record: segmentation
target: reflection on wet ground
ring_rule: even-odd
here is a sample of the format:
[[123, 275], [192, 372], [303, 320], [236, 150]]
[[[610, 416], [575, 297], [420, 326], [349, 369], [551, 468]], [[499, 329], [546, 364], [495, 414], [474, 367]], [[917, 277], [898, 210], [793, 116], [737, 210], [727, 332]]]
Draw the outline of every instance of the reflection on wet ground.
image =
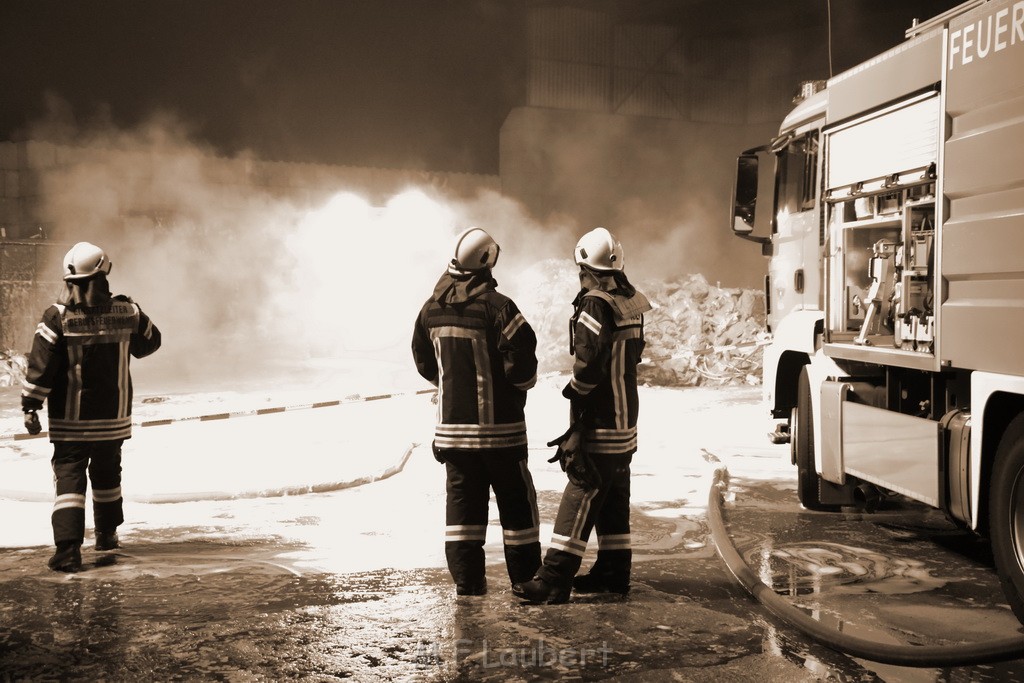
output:
[[73, 576], [39, 572], [43, 550], [14, 552], [0, 573], [4, 602], [0, 612], [0, 671], [13, 679], [51, 674], [87, 679], [213, 678], [251, 680], [297, 677], [318, 680], [507, 680], [511, 674], [552, 679], [568, 674], [597, 679], [674, 667], [731, 666], [735, 660], [759, 657], [761, 629], [739, 616], [727, 616], [639, 582], [629, 599], [594, 597], [552, 607], [522, 606], [511, 597], [500, 564], [489, 568], [490, 596], [454, 599], [446, 571], [383, 571], [341, 576], [302, 573], [269, 558], [282, 549], [271, 542], [240, 545], [204, 542], [138, 546], [129, 551], [96, 555], [86, 550], [87, 570]]
[[[633, 533], [639, 547], [630, 597], [576, 596], [565, 606], [527, 606], [513, 599], [500, 562], [488, 567], [489, 596], [456, 598], [444, 569], [390, 570], [342, 574], [305, 570], [288, 559], [294, 549], [277, 537], [187, 541], [189, 529], [166, 529], [162, 541], [141, 542], [108, 554], [84, 549], [87, 570], [73, 576], [40, 571], [49, 551], [41, 548], [9, 551], [0, 562], [0, 670], [9, 679], [49, 676], [86, 679], [355, 680], [603, 680], [856, 680], [987, 681], [1022, 680], [1020, 663], [942, 670], [887, 667], [842, 656], [774, 623], [733, 581], [709, 546], [703, 519], [670, 519], [636, 510]], [[837, 628], [888, 642], [923, 643], [991, 638], [1017, 623], [994, 598], [995, 580], [987, 556], [934, 513], [910, 503], [872, 515], [808, 513], [784, 501], [785, 488], [771, 482], [735, 482], [739, 502], [727, 508], [729, 527], [740, 551], [766, 582]], [[541, 514], [553, 514], [558, 493], [542, 491]]]
[[[884, 666], [839, 654], [774, 621], [733, 579], [717, 555], [704, 518], [711, 472], [695, 447], [681, 452], [677, 428], [645, 431], [645, 457], [634, 460], [632, 537], [635, 550], [632, 593], [627, 597], [575, 596], [567, 605], [523, 606], [510, 593], [495, 518], [488, 530], [488, 596], [456, 598], [443, 559], [444, 474], [425, 447], [416, 449], [400, 474], [373, 484], [329, 493], [242, 500], [130, 505], [123, 550], [99, 554], [85, 545], [86, 571], [70, 576], [45, 570], [50, 547], [15, 547], [0, 551], [0, 679], [154, 680], [469, 681], [539, 680], [710, 681], [1024, 681], [1022, 662], [937, 670]], [[978, 642], [1004, 636], [1021, 629], [1002, 599], [984, 542], [955, 530], [940, 514], [904, 500], [887, 500], [876, 514], [806, 512], [796, 504], [794, 475], [777, 448], [733, 446], [740, 436], [713, 420], [694, 420], [686, 438], [702, 444], [720, 441], [716, 450], [732, 473], [724, 516], [738, 549], [766, 584], [833, 628], [890, 643]], [[564, 474], [535, 450], [531, 455], [545, 546], [564, 484]], [[709, 410], [707, 396], [653, 391], [644, 400], [664, 403], [662, 414]], [[547, 409], [540, 405], [538, 433], [560, 434], [563, 410], [543, 424]], [[49, 504], [23, 501], [24, 511], [45, 523]], [[752, 415], [760, 411], [755, 402], [729, 398]], [[300, 427], [308, 417], [296, 413], [289, 424]]]
[[[985, 541], [954, 526], [938, 511], [900, 497], [888, 498], [876, 512], [815, 513], [785, 502], [792, 493], [788, 483], [781, 486], [734, 478], [730, 485], [737, 491], [735, 504], [727, 511], [731, 535], [738, 549], [763, 582], [820, 621], [837, 630], [881, 643], [926, 645], [994, 640], [1024, 631], [1005, 604]], [[861, 661], [869, 680], [930, 681], [1024, 681], [1024, 662], [1016, 661], [969, 667], [915, 669]], [[828, 666], [828, 677], [850, 681], [850, 659], [842, 657], [840, 666]], [[794, 652], [814, 652], [813, 658], [825, 663], [836, 655], [797, 642]]]
[[42, 551], [20, 551], [17, 567], [6, 562], [1, 576], [4, 598], [0, 614], [0, 671], [13, 680], [54, 674], [86, 680], [219, 679], [252, 680], [289, 677], [370, 680], [413, 670], [418, 642], [437, 630], [430, 625], [449, 593], [435, 573], [376, 572], [346, 575], [304, 574], [266, 557], [283, 550], [271, 543], [228, 544], [203, 542], [137, 546], [128, 551], [97, 555], [95, 564], [75, 576], [38, 572]]

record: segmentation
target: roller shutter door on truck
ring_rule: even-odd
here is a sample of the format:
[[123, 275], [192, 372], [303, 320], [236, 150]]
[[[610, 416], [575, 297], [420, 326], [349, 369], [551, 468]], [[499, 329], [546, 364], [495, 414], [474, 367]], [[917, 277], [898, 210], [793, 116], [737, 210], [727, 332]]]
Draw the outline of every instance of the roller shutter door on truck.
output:
[[942, 185], [950, 209], [942, 229], [941, 268], [947, 287], [938, 334], [938, 350], [944, 362], [956, 367], [1010, 374], [1024, 374], [1024, 352], [1020, 351], [1024, 334], [1024, 33], [1019, 22], [1024, 21], [1024, 1], [995, 0], [951, 21], [948, 34], [945, 79], [945, 101], [951, 129], [944, 150]]

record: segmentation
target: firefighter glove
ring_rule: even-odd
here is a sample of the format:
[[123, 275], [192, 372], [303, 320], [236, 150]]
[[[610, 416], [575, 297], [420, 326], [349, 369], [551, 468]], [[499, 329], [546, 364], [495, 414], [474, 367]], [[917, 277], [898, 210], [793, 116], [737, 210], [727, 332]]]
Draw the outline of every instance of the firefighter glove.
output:
[[547, 443], [548, 446], [557, 446], [556, 454], [548, 462], [558, 461], [562, 470], [567, 474], [570, 482], [586, 491], [598, 488], [601, 482], [599, 474], [591, 459], [582, 448], [582, 431], [577, 425], [573, 425], [561, 436]]
[[27, 431], [31, 435], [38, 435], [42, 430], [41, 424], [36, 410], [29, 410], [24, 412], [24, 424]]

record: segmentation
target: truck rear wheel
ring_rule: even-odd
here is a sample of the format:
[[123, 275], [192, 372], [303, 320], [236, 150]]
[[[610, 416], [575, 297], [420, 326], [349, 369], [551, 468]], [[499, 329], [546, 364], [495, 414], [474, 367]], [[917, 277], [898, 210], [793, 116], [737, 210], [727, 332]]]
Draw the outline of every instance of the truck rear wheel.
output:
[[1024, 415], [1019, 415], [1010, 424], [999, 443], [992, 471], [989, 507], [989, 526], [991, 543], [997, 571], [1005, 595], [1015, 615], [1020, 621], [1024, 622]]
[[798, 471], [797, 492], [799, 501], [805, 509], [820, 511], [838, 511], [838, 506], [820, 503], [820, 485], [821, 479], [815, 468], [813, 428], [813, 417], [811, 405], [811, 393], [809, 376], [806, 367], [801, 370], [798, 382], [797, 406], [791, 419], [795, 419], [795, 424], [791, 425], [791, 433], [793, 456]]

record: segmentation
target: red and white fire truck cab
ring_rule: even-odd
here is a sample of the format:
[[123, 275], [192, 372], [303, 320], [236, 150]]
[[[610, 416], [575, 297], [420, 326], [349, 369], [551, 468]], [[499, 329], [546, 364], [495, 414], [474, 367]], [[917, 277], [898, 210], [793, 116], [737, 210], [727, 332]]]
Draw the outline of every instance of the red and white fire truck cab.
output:
[[[767, 290], [773, 339], [764, 356], [765, 399], [790, 440], [800, 502], [808, 509], [832, 509], [857, 502], [859, 493], [895, 492], [943, 510], [951, 520], [990, 538], [1000, 579], [1014, 613], [1024, 622], [1024, 0], [973, 0], [909, 29], [904, 43], [822, 83], [809, 84], [801, 101], [783, 122], [778, 138], [739, 156], [733, 216], [735, 234], [761, 242], [770, 262]], [[771, 237], [753, 237], [754, 217], [768, 208], [772, 224]]]

